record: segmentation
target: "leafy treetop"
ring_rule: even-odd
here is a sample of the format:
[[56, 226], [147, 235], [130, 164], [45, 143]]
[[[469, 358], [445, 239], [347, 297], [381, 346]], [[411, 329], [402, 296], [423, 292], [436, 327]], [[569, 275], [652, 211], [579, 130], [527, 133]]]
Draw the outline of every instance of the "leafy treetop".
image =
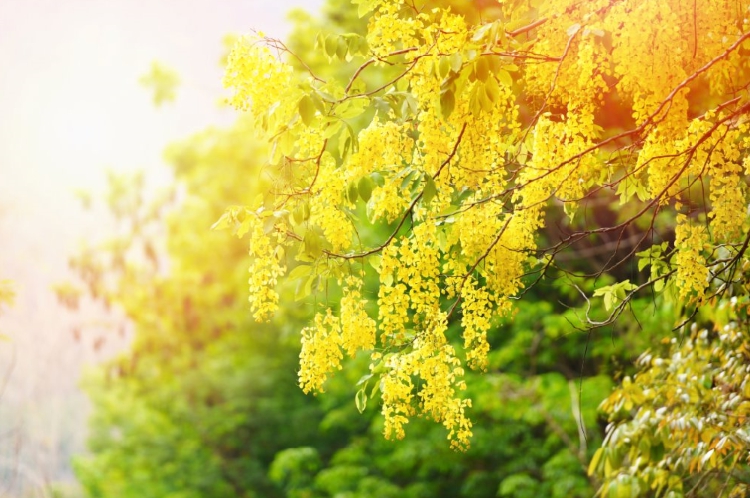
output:
[[[445, 425], [452, 446], [465, 449], [471, 435], [463, 368], [485, 369], [489, 347], [486, 335], [496, 317], [510, 314], [513, 301], [546, 274], [575, 281], [586, 243], [611, 253], [599, 267], [584, 270], [590, 277], [617, 271], [640, 250], [638, 273], [590, 293], [581, 290], [581, 300], [603, 297], [607, 315], [581, 317], [581, 327], [612, 324], [636, 294], [649, 290], [684, 307], [688, 314], [718, 294], [740, 292], [741, 272], [736, 272], [750, 241], [747, 216], [748, 128], [748, 2], [727, 0], [503, 1], [481, 21], [413, 0], [354, 0], [359, 16], [368, 18], [366, 33], [320, 33], [317, 49], [343, 70], [317, 74], [282, 43], [259, 34], [240, 39], [228, 57], [225, 85], [233, 89], [231, 104], [250, 113], [254, 128], [267, 137], [272, 147], [265, 172], [271, 187], [246, 205], [230, 207], [215, 226], [235, 228], [238, 237], [250, 233], [250, 304], [257, 320], [267, 320], [279, 306], [278, 279], [299, 280], [298, 298], [313, 296], [322, 308], [302, 333], [299, 382], [305, 392], [319, 392], [346, 355], [369, 351], [372, 373], [381, 392], [386, 438], [401, 438], [411, 416], [423, 414]], [[362, 284], [366, 273], [378, 273], [377, 316], [373, 314]], [[614, 216], [606, 219], [596, 205], [620, 203]], [[458, 322], [463, 346], [451, 343], [451, 324]], [[370, 226], [389, 227], [389, 236], [376, 240]], [[566, 217], [554, 224], [549, 221], [559, 209]]]

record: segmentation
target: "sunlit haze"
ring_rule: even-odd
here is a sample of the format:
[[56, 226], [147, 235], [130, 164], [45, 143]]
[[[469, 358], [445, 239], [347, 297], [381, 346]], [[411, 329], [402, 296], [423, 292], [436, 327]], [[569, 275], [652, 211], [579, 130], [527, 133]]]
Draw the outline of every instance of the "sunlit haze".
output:
[[[0, 279], [12, 279], [17, 294], [15, 305], [0, 317], [0, 331], [12, 338], [0, 347], [0, 438], [0, 496], [15, 495], [45, 479], [64, 479], [70, 472], [67, 458], [72, 450], [81, 451], [85, 421], [82, 396], [76, 387], [83, 364], [93, 362], [122, 347], [123, 341], [100, 348], [91, 346], [98, 337], [90, 335], [74, 341], [70, 330], [81, 322], [58, 305], [50, 286], [67, 278], [67, 259], [83, 237], [108, 230], [99, 224], [104, 217], [83, 211], [73, 192], [80, 188], [97, 194], [105, 184], [107, 168], [117, 171], [146, 170], [153, 183], [167, 183], [170, 175], [162, 163], [162, 151], [169, 143], [214, 124], [228, 124], [237, 114], [217, 105], [222, 94], [220, 59], [223, 35], [257, 29], [282, 38], [290, 28], [284, 21], [286, 12], [296, 6], [316, 11], [319, 0], [150, 1], [140, 0], [32, 0], [28, 1], [0, 0]], [[177, 72], [181, 80], [175, 101], [155, 108], [150, 91], [137, 82], [149, 70], [153, 60]], [[96, 334], [96, 327], [88, 327], [88, 334]]]

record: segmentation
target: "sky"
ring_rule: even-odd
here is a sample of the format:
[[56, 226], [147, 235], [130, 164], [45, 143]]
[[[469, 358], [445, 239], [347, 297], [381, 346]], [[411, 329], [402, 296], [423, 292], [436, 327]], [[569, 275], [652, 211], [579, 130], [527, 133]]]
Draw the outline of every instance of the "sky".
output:
[[[84, 397], [77, 387], [82, 365], [94, 363], [125, 344], [112, 339], [104, 353], [93, 349], [94, 334], [76, 342], [70, 332], [82, 320], [58, 306], [50, 287], [68, 277], [67, 260], [84, 238], [107, 234], [100, 217], [83, 211], [73, 193], [76, 189], [99, 190], [105, 185], [106, 167], [119, 172], [143, 169], [156, 183], [169, 181], [169, 174], [162, 162], [162, 150], [170, 143], [212, 125], [230, 124], [236, 111], [216, 105], [222, 95], [220, 59], [223, 35], [258, 29], [282, 40], [290, 28], [284, 21], [286, 12], [295, 6], [316, 12], [323, 0], [0, 0], [0, 279], [12, 279], [18, 295], [14, 306], [0, 315], [0, 332], [12, 337], [10, 342], [0, 342], [0, 496], [11, 496], [42, 481], [69, 478], [68, 453], [82, 449], [86, 414]], [[149, 69], [154, 60], [178, 72], [181, 81], [175, 102], [155, 109], [150, 92], [137, 82]], [[91, 334], [103, 333], [90, 326]]]
[[[201, 128], [208, 122], [227, 122], [233, 111], [221, 112], [215, 105], [221, 90], [221, 69], [218, 64], [223, 35], [230, 32], [243, 33], [252, 28], [262, 29], [270, 35], [283, 37], [289, 28], [283, 22], [285, 12], [296, 6], [314, 6], [320, 2], [312, 0], [231, 0], [215, 2], [203, 0], [0, 0], [0, 164], [3, 176], [0, 193], [15, 199], [33, 191], [58, 201], [62, 186], [97, 186], [97, 174], [105, 164], [117, 169], [153, 162], [166, 142]], [[148, 94], [138, 83], [138, 77], [146, 72], [154, 59], [176, 69], [183, 81], [177, 103], [170, 108], [154, 109]]]

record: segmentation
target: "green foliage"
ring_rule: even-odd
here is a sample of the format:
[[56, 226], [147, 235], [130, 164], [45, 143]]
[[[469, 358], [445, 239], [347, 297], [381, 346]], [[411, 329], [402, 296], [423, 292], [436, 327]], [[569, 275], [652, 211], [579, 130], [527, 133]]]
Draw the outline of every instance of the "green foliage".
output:
[[[275, 453], [301, 438], [316, 441], [313, 420], [322, 416], [316, 406], [309, 406], [295, 385], [295, 354], [286, 334], [271, 326], [257, 326], [249, 318], [244, 301], [234, 298], [230, 288], [246, 278], [239, 264], [246, 252], [237, 247], [227, 247], [220, 236], [207, 231], [212, 220], [222, 211], [222, 199], [243, 196], [245, 188], [230, 180], [258, 154], [244, 142], [245, 133], [241, 123], [229, 131], [210, 130], [183, 144], [173, 146], [168, 153], [183, 192], [181, 202], [165, 214], [168, 195], [146, 202], [142, 181], [112, 177], [113, 187], [107, 199], [113, 212], [131, 230], [74, 260], [91, 294], [124, 308], [137, 333], [132, 349], [103, 368], [90, 373], [84, 383], [96, 407], [91, 423], [90, 456], [76, 461], [77, 475], [91, 496], [273, 496], [276, 490], [266, 475]], [[209, 172], [221, 160], [230, 176], [218, 179]], [[158, 248], [169, 254], [169, 272], [160, 269], [165, 261]], [[286, 327], [294, 327], [294, 313], [288, 314]], [[294, 434], [285, 430], [296, 426]]]
[[750, 356], [750, 321], [748, 313], [749, 297], [721, 301], [703, 309], [696, 322], [683, 328], [683, 337], [665, 340], [665, 344], [642, 354], [638, 361], [639, 371], [632, 377], [625, 377], [621, 385], [601, 405], [610, 422], [604, 444], [596, 453], [590, 464], [589, 471], [602, 477], [604, 481], [602, 492], [614, 496], [710, 496], [745, 496], [750, 473], [745, 456], [750, 448], [750, 435], [745, 431], [750, 409], [747, 367]]
[[180, 79], [176, 72], [154, 60], [153, 60], [149, 73], [145, 74], [139, 79], [139, 83], [145, 87], [153, 90], [153, 104], [158, 107], [165, 103], [174, 101], [176, 96], [176, 89], [180, 83]]

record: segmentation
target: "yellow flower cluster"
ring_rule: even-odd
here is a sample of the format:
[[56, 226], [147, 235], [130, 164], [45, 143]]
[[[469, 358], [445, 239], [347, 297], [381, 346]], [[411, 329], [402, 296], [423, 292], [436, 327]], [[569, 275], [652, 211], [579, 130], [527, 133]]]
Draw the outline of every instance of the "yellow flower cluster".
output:
[[365, 307], [368, 301], [362, 297], [362, 279], [352, 276], [346, 278], [346, 286], [344, 290], [344, 295], [341, 300], [341, 313], [342, 346], [349, 356], [353, 357], [360, 350], [370, 351], [375, 347], [376, 339], [376, 323], [366, 312]]
[[708, 159], [710, 178], [710, 192], [711, 210], [709, 214], [711, 237], [718, 242], [732, 242], [742, 235], [748, 218], [747, 207], [747, 184], [743, 178], [743, 170], [740, 160], [740, 149], [736, 143], [741, 133], [739, 129], [730, 131], [724, 125], [717, 130], [717, 135], [725, 137], [716, 144]]
[[404, 0], [382, 0], [377, 7], [374, 14], [370, 19], [368, 30], [367, 41], [374, 55], [379, 56], [386, 56], [391, 52], [397, 49], [410, 47], [417, 44], [416, 34], [423, 28], [421, 20], [399, 15], [400, 10], [404, 7]]
[[[459, 96], [454, 111], [448, 120], [454, 131], [459, 129], [466, 122], [466, 129], [458, 151], [458, 160], [450, 163], [445, 179], [450, 178], [457, 190], [464, 188], [479, 192], [483, 196], [500, 194], [507, 185], [506, 157], [515, 154], [515, 144], [520, 136], [519, 110], [511, 87], [497, 83], [497, 100], [492, 108], [477, 115], [471, 113], [471, 96], [480, 85], [476, 82], [468, 87], [467, 91]], [[455, 134], [449, 140], [455, 141]]]
[[466, 356], [469, 367], [485, 370], [487, 366], [487, 357], [490, 348], [487, 339], [487, 333], [491, 326], [491, 319], [494, 312], [493, 297], [486, 289], [478, 286], [474, 278], [470, 276], [461, 288], [462, 308], [462, 317], [461, 324], [464, 330], [464, 346], [467, 351]]
[[418, 146], [414, 159], [419, 168], [431, 175], [435, 174], [448, 151], [448, 147], [455, 141], [457, 130], [444, 127], [440, 114], [439, 100], [440, 94], [440, 77], [431, 74], [435, 64], [433, 57], [424, 57], [418, 61], [410, 77], [410, 82], [419, 107], [417, 130], [419, 135]]
[[593, 120], [593, 116], [587, 113], [576, 114], [570, 113], [554, 121], [550, 114], [542, 115], [534, 129], [532, 146], [533, 156], [521, 173], [521, 180], [525, 187], [519, 191], [517, 198], [523, 198], [521, 205], [528, 208], [543, 206], [554, 196], [564, 201], [569, 213], [573, 211], [579, 200], [583, 198], [594, 182], [605, 180], [602, 176], [608, 173], [594, 155], [583, 155], [580, 160], [572, 161], [567, 160], [581, 154], [590, 147], [598, 134], [598, 129]]
[[[223, 83], [225, 87], [234, 89], [234, 94], [229, 100], [230, 104], [241, 110], [251, 109], [257, 125], [265, 129], [273, 129], [271, 122], [287, 122], [293, 108], [289, 105], [282, 105], [287, 99], [292, 80], [292, 67], [280, 61], [263, 42], [256, 37], [245, 36], [239, 39], [229, 54]], [[280, 113], [278, 117], [272, 116]]]
[[[441, 293], [438, 278], [440, 268], [439, 251], [436, 241], [436, 228], [434, 223], [424, 223], [414, 227], [413, 237], [404, 238], [385, 249], [380, 269], [379, 312], [380, 325], [384, 344], [400, 345], [406, 325], [412, 320], [416, 326], [422, 326], [440, 313], [439, 299]], [[413, 319], [409, 319], [409, 311], [413, 312]]]
[[314, 319], [313, 326], [304, 328], [301, 333], [300, 369], [298, 376], [300, 386], [305, 393], [316, 392], [323, 392], [323, 386], [331, 371], [341, 369], [341, 361], [343, 357], [341, 349], [342, 338], [340, 321], [332, 313], [329, 307], [324, 315], [317, 313]]
[[398, 175], [411, 160], [415, 141], [408, 135], [408, 124], [390, 121], [382, 123], [377, 117], [364, 129], [358, 134], [359, 148], [346, 163], [346, 172], [345, 181], [358, 181], [363, 177], [375, 172], [381, 173], [384, 177], [384, 183], [382, 187], [376, 186], [372, 192], [370, 217], [373, 221], [383, 219], [391, 222], [401, 216], [408, 205], [409, 199], [401, 192], [401, 183], [404, 179]]
[[384, 436], [389, 439], [403, 439], [405, 432], [403, 426], [409, 422], [409, 417], [413, 416], [416, 412], [412, 404], [414, 386], [411, 379], [411, 370], [395, 361], [388, 365], [389, 371], [382, 376], [381, 385], [383, 405], [381, 411], [384, 417]]
[[331, 244], [334, 251], [340, 251], [348, 248], [351, 242], [353, 231], [351, 222], [340, 208], [347, 184], [346, 179], [337, 167], [334, 158], [329, 154], [325, 154], [320, 163], [317, 181], [313, 195], [309, 196], [309, 202], [312, 222], [321, 228], [326, 238]]
[[471, 400], [458, 397], [457, 392], [465, 389], [466, 385], [462, 379], [464, 372], [452, 346], [448, 343], [445, 336], [446, 324], [444, 313], [440, 313], [413, 339], [413, 352], [390, 355], [385, 364], [387, 372], [382, 379], [384, 427], [385, 438], [403, 438], [405, 434], [404, 425], [408, 423], [409, 417], [417, 413], [414, 406], [414, 394], [415, 388], [412, 378], [419, 376], [420, 380], [417, 396], [419, 403], [419, 412], [427, 415], [444, 425], [448, 431], [447, 437], [453, 448], [464, 449], [468, 448], [472, 425], [465, 412], [471, 405]]
[[694, 220], [690, 220], [684, 215], [678, 215], [675, 233], [675, 245], [678, 250], [675, 261], [676, 269], [676, 284], [681, 299], [687, 302], [698, 302], [703, 298], [708, 282], [708, 271], [705, 258], [702, 254], [703, 250], [708, 244], [708, 236], [706, 227], [700, 225]]
[[272, 243], [270, 238], [264, 231], [263, 223], [257, 219], [251, 219], [251, 233], [249, 253], [251, 257], [251, 263], [249, 269], [250, 277], [248, 281], [249, 287], [249, 300], [254, 318], [258, 321], [266, 321], [271, 317], [278, 307], [279, 295], [275, 289], [278, 278], [285, 274], [286, 268], [280, 260], [279, 253], [276, 245]]
[[[465, 388], [462, 364], [444, 335], [447, 327], [446, 314], [440, 310], [439, 299], [441, 292], [438, 283], [440, 262], [435, 222], [415, 225], [412, 238], [405, 238], [385, 248], [380, 266], [379, 315], [382, 345], [397, 348], [409, 343], [413, 349], [407, 353], [397, 352], [390, 355], [385, 364], [387, 372], [383, 377], [383, 414], [385, 418], [385, 436], [399, 438], [404, 436], [403, 426], [415, 412], [413, 404], [415, 387], [412, 381], [412, 376], [418, 376], [422, 381], [417, 392], [420, 413], [429, 415], [448, 429], [448, 438], [455, 448], [467, 448], [472, 426], [464, 411], [471, 401], [458, 398], [456, 392]], [[406, 330], [407, 324], [412, 324], [416, 330]], [[480, 345], [472, 350], [482, 354]], [[471, 339], [472, 346], [480, 341]]]
[[323, 385], [331, 372], [341, 368], [342, 350], [352, 357], [360, 350], [372, 350], [375, 345], [375, 321], [369, 317], [365, 309], [367, 302], [362, 296], [362, 279], [350, 275], [346, 280], [346, 284], [341, 302], [340, 317], [336, 317], [329, 307], [324, 315], [320, 313], [316, 314], [313, 326], [304, 328], [302, 332], [302, 344], [300, 356], [299, 384], [306, 393], [323, 391]]

